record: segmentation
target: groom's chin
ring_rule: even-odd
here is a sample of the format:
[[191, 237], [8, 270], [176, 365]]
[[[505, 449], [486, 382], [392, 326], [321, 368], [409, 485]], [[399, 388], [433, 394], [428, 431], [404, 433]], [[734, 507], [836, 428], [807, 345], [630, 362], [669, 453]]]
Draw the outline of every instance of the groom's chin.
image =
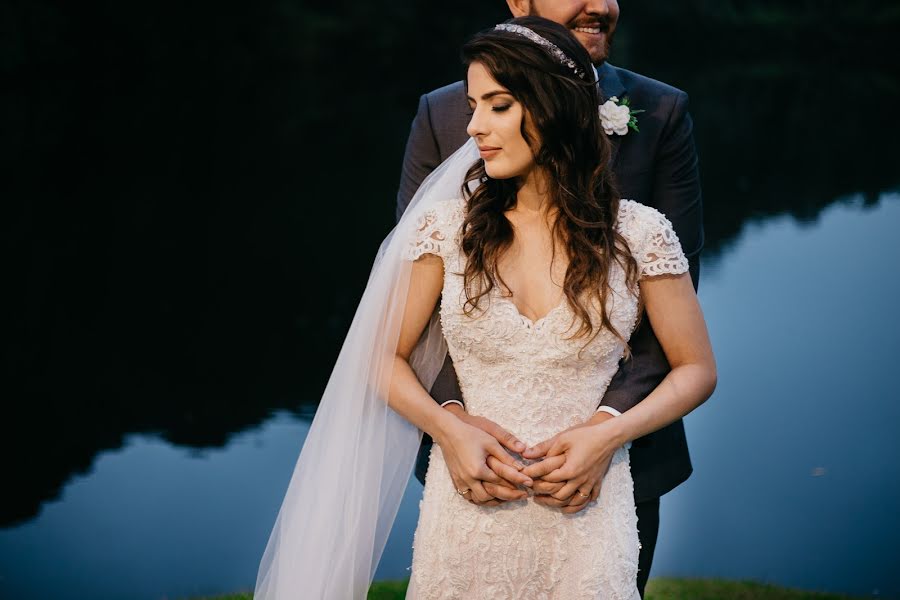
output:
[[596, 66], [600, 66], [607, 61], [610, 53], [611, 43], [611, 35], [607, 32], [603, 32], [599, 34], [588, 34], [581, 32], [571, 30], [582, 45], [588, 52], [592, 63]]
[[610, 51], [610, 45], [608, 41], [604, 40], [604, 43], [599, 47], [595, 49], [589, 49], [589, 54], [592, 62], [595, 66], [600, 67], [609, 59]]

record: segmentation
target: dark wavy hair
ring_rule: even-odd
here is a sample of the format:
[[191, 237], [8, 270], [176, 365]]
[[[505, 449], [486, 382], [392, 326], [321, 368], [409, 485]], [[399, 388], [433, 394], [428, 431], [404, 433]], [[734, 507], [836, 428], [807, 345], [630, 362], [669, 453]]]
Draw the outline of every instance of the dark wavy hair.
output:
[[[614, 229], [620, 198], [610, 169], [611, 145], [602, 129], [598, 113], [599, 95], [589, 54], [564, 26], [543, 18], [527, 16], [506, 21], [528, 28], [554, 44], [577, 64], [581, 77], [538, 44], [517, 33], [491, 29], [478, 33], [461, 48], [464, 66], [479, 62], [525, 109], [520, 131], [534, 154], [536, 167], [543, 170], [547, 181], [550, 206], [557, 209], [551, 226], [554, 251], [558, 242], [565, 247], [569, 261], [563, 284], [565, 296], [580, 324], [572, 337], [590, 336], [589, 341], [605, 326], [624, 342], [624, 338], [611, 323], [607, 308], [611, 266], [617, 261], [624, 270], [628, 287], [636, 292], [638, 268], [625, 239]], [[482, 159], [469, 169], [462, 191], [468, 207], [462, 230], [462, 248], [468, 260], [464, 275], [466, 315], [477, 309], [479, 300], [499, 284], [506, 286], [497, 270], [498, 259], [513, 241], [514, 231], [504, 212], [516, 206], [519, 178], [501, 180], [488, 177]], [[592, 302], [599, 310], [601, 323], [595, 324], [587, 307]], [[528, 119], [539, 140], [525, 131]]]

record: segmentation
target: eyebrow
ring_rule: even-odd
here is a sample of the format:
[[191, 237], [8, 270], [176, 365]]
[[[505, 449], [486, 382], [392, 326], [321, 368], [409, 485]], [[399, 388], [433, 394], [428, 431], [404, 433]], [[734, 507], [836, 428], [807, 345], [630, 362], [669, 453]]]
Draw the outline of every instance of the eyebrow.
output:
[[[493, 90], [495, 91], [488, 92], [482, 95], [481, 100], [488, 100], [493, 97], [499, 95], [505, 94], [507, 95], [511, 95], [511, 93], [505, 90]], [[467, 100], [474, 101], [472, 97], [467, 95]]]

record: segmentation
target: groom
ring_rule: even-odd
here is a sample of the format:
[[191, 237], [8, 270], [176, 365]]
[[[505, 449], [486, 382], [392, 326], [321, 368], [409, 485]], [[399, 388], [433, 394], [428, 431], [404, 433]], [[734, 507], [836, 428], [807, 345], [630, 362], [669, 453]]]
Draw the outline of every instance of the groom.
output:
[[[672, 222], [690, 264], [690, 273], [696, 290], [699, 273], [699, 256], [703, 243], [702, 210], [698, 165], [685, 93], [676, 88], [606, 63], [619, 15], [617, 0], [506, 0], [513, 16], [539, 15], [568, 27], [589, 53], [599, 75], [602, 101], [627, 98], [632, 109], [645, 111], [637, 115], [640, 132], [628, 129], [624, 135], [612, 134], [613, 168], [622, 196], [653, 207], [664, 213]], [[641, 546], [637, 586], [643, 598], [657, 539], [660, 497], [687, 479], [692, 471], [682, 419], [653, 433], [633, 440], [630, 455]], [[406, 148], [398, 196], [397, 217], [402, 214], [425, 177], [467, 141], [468, 106], [462, 81], [422, 95]], [[645, 317], [630, 339], [632, 359], [622, 362], [589, 425], [612, 419], [636, 405], [657, 386], [671, 369], [648, 321]], [[435, 399], [466, 422], [487, 431], [509, 449], [518, 440], [491, 421], [465, 413], [455, 373], [449, 357], [431, 392]], [[420, 449], [415, 475], [424, 482], [432, 440], [426, 434]], [[560, 499], [544, 494], [535, 501], [564, 509], [572, 498]], [[535, 480], [536, 493], [551, 494], [561, 486]], [[485, 490], [503, 500], [505, 489], [485, 482]], [[552, 439], [537, 446], [527, 458], [537, 457], [552, 444]]]

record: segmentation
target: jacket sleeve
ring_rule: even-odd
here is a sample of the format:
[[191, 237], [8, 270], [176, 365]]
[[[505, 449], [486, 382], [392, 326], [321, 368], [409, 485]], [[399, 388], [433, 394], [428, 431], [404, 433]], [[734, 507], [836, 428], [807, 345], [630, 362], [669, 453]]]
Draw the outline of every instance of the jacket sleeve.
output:
[[418, 188], [424, 180], [440, 163], [440, 154], [436, 139], [434, 134], [429, 103], [427, 95], [422, 95], [419, 101], [417, 112], [412, 124], [404, 155], [397, 197], [396, 217], [398, 221], [408, 206]]
[[[396, 217], [398, 221], [402, 216], [423, 180], [441, 163], [439, 148], [434, 134], [429, 103], [427, 95], [422, 95], [420, 99], [416, 115], [412, 123], [410, 133], [405, 150], [397, 198]], [[452, 361], [448, 353], [441, 370], [430, 392], [433, 398], [439, 403], [453, 399], [462, 401], [462, 395]]]
[[[688, 96], [682, 91], [674, 97], [673, 108], [660, 140], [654, 178], [652, 205], [671, 221], [689, 263], [689, 271], [696, 291], [699, 283], [699, 259], [703, 244], [702, 202], [697, 155], [693, 137], [692, 120], [688, 110]], [[630, 338], [632, 357], [622, 361], [600, 404], [624, 412], [636, 405], [654, 390], [670, 370], [670, 366], [648, 320], [644, 317]]]

